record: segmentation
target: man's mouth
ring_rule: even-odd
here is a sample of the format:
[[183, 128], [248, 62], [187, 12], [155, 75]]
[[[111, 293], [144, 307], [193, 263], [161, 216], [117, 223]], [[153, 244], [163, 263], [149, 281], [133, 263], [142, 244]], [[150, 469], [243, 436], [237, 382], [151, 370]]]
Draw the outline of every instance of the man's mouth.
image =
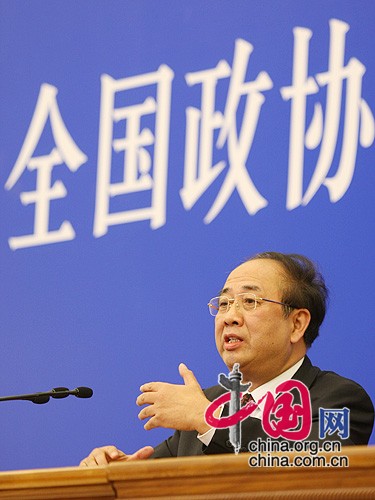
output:
[[230, 350], [234, 349], [239, 346], [242, 342], [242, 339], [239, 337], [235, 335], [231, 334], [228, 334], [224, 335], [224, 347], [226, 350]]
[[240, 342], [241, 341], [237, 338], [233, 337], [229, 337], [228, 343]]

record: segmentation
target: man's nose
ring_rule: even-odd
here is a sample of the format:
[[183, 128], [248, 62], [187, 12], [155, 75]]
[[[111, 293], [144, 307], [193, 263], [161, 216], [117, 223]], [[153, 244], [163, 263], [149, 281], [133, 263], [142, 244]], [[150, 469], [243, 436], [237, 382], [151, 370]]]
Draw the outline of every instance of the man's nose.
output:
[[238, 301], [236, 300], [231, 303], [230, 304], [228, 309], [224, 314], [224, 322], [227, 324], [242, 324], [243, 320], [243, 311], [241, 305], [242, 304]]

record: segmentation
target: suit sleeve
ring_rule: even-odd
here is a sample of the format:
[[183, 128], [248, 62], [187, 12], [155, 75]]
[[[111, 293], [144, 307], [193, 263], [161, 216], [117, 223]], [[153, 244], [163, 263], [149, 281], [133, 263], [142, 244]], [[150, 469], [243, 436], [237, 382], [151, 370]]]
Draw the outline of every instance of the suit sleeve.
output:
[[180, 432], [176, 431], [175, 433], [166, 440], [155, 447], [154, 452], [151, 458], [167, 458], [177, 456], [178, 446], [180, 436]]
[[[341, 441], [342, 445], [364, 445], [368, 443], [372, 431], [374, 420], [374, 408], [370, 398], [364, 389], [358, 384], [348, 379], [339, 376], [332, 372], [322, 372], [322, 376], [317, 379], [310, 389], [312, 408], [312, 429], [309, 438], [311, 440], [319, 440], [319, 409], [338, 409], [349, 408], [349, 424], [350, 434], [348, 438]], [[336, 440], [340, 441], [340, 437], [337, 432], [330, 434], [327, 432], [323, 440]]]
[[164, 458], [182, 456], [195, 456], [203, 454], [203, 443], [198, 439], [196, 431], [175, 431], [175, 433], [165, 441], [156, 446], [155, 450], [151, 458]]

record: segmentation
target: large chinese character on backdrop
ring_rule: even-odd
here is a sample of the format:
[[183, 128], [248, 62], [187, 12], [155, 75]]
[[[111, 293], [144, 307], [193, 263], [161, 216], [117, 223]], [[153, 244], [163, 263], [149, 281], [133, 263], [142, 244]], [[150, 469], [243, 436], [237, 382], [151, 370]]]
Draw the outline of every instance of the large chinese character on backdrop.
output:
[[[155, 229], [165, 224], [166, 216], [166, 200], [171, 88], [174, 72], [163, 64], [156, 72], [117, 80], [107, 75], [102, 75], [102, 87], [96, 199], [94, 235], [98, 237], [105, 235], [109, 226], [135, 221], [150, 220], [151, 228]], [[118, 211], [111, 211], [110, 206], [111, 197], [146, 191], [151, 193], [150, 206]], [[143, 87], [156, 87], [156, 97], [149, 96], [142, 102], [127, 106], [115, 107], [116, 94]], [[119, 182], [111, 181], [114, 154], [123, 154], [123, 173]], [[142, 127], [142, 118], [148, 115], [155, 115], [155, 127], [153, 132], [147, 127]], [[114, 138], [114, 123], [126, 122], [125, 132], [122, 137]], [[148, 150], [153, 145], [153, 154]]]
[[[69, 221], [64, 221], [58, 230], [51, 230], [49, 225], [50, 201], [66, 197], [67, 191], [62, 181], [58, 180], [52, 184], [52, 172], [55, 167], [64, 163], [74, 173], [81, 165], [87, 161], [87, 157], [76, 145], [65, 126], [59, 110], [56, 98], [57, 92], [56, 87], [46, 84], [42, 84], [33, 116], [24, 142], [15, 164], [5, 184], [6, 189], [11, 189], [21, 177], [25, 170], [36, 171], [36, 191], [22, 192], [20, 196], [23, 205], [35, 204], [34, 232], [28, 235], [9, 237], [9, 246], [14, 249], [29, 247], [71, 240], [75, 238], [75, 231]], [[53, 137], [56, 145], [48, 155], [33, 156], [48, 119], [50, 119]]]
[[[344, 65], [346, 35], [349, 29], [349, 24], [333, 18], [330, 22], [330, 43], [328, 71], [317, 74], [315, 79], [308, 75], [309, 42], [312, 35], [312, 30], [298, 27], [294, 29], [293, 82], [291, 86], [281, 88], [281, 94], [284, 100], [291, 100], [291, 114], [290, 131], [288, 188], [286, 205], [289, 210], [309, 203], [322, 184], [328, 189], [331, 202], [336, 202], [342, 198], [350, 186], [354, 174], [358, 144], [364, 147], [370, 147], [374, 140], [374, 118], [368, 105], [362, 97], [362, 81], [366, 68], [357, 58], [351, 58], [347, 65]], [[320, 149], [316, 167], [305, 193], [303, 192], [305, 147], [312, 151], [320, 145]], [[346, 84], [346, 94], [342, 145], [339, 163], [336, 173], [329, 177], [337, 145], [341, 114], [341, 107], [344, 81]], [[325, 116], [320, 102], [315, 103], [314, 113], [310, 124], [306, 131], [306, 115], [307, 97], [318, 93], [321, 87], [327, 87]]]
[[[254, 214], [267, 205], [267, 201], [256, 188], [246, 167], [256, 130], [262, 105], [265, 99], [262, 92], [271, 89], [273, 84], [267, 72], [261, 72], [254, 81], [245, 82], [245, 76], [253, 46], [240, 38], [236, 43], [232, 69], [225, 60], [221, 60], [215, 68], [187, 74], [186, 79], [189, 86], [202, 84], [201, 109], [189, 107], [186, 112], [187, 123], [185, 157], [184, 185], [180, 192], [185, 209], [191, 209], [198, 200], [226, 166], [224, 159], [213, 166], [213, 138], [215, 130], [220, 130], [215, 146], [219, 150], [227, 145], [229, 164], [223, 184], [211, 208], [205, 217], [204, 222], [209, 223], [220, 213], [234, 191], [237, 190], [249, 214]], [[216, 87], [219, 80], [230, 78], [227, 98], [223, 114], [215, 108]], [[237, 125], [237, 113], [242, 95], [245, 97], [245, 109], [239, 131]]]

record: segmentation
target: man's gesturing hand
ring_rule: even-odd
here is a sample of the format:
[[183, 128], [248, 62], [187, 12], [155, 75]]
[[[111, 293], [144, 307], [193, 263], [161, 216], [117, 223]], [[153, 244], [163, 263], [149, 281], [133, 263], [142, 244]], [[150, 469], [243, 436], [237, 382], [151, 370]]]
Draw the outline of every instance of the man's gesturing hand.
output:
[[202, 434], [210, 428], [205, 422], [204, 415], [206, 409], [210, 402], [205, 396], [199, 384], [192, 371], [187, 368], [182, 362], [179, 366], [179, 372], [184, 381], [184, 385], [179, 385], [160, 382], [152, 382], [142, 385], [140, 389], [143, 393], [138, 396], [136, 402], [138, 406], [149, 405], [141, 410], [138, 416], [141, 420], [149, 418], [148, 422], [143, 426], [147, 430], [158, 427], [170, 428], [178, 430], [195, 430], [199, 433]]

